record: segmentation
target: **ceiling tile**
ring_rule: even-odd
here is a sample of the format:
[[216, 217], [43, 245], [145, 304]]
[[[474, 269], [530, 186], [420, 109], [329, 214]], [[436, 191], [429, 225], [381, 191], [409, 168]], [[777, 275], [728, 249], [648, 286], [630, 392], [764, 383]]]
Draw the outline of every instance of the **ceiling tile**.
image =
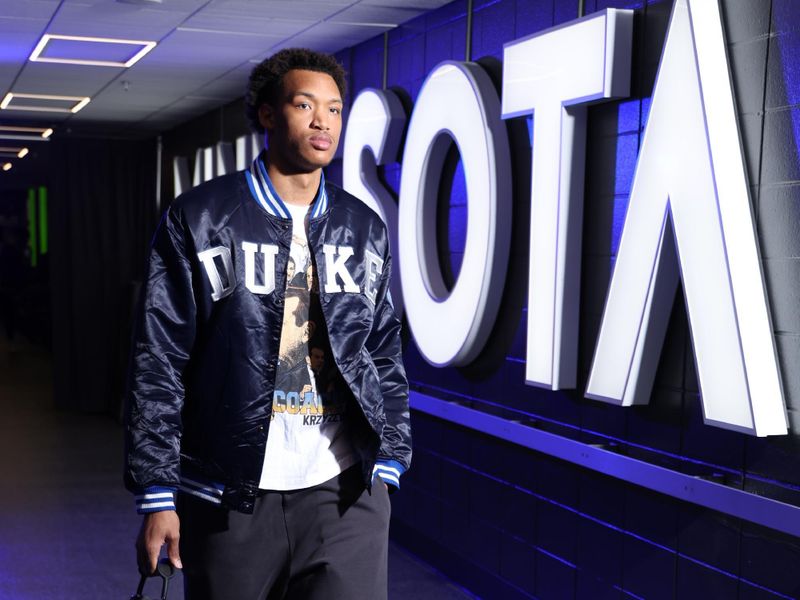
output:
[[[139, 4], [112, 0], [0, 0], [0, 94], [8, 91], [92, 97], [92, 102], [76, 115], [43, 114], [29, 115], [0, 113], [0, 119], [56, 123], [65, 119], [72, 128], [140, 135], [149, 130], [168, 129], [197, 115], [241, 97], [253, 66], [282, 47], [303, 46], [332, 53], [371, 38], [430, 9], [446, 4], [448, 0], [164, 0], [160, 3]], [[26, 60], [43, 33], [159, 41], [155, 49], [131, 68], [30, 63]]]
[[93, 96], [105, 86], [111, 79], [119, 74], [122, 69], [111, 67], [90, 67], [78, 65], [46, 63], [27, 63], [13, 87], [12, 92], [46, 94]]
[[[79, 3], [65, 3], [57, 14], [47, 33], [58, 34], [159, 41], [187, 18], [187, 12], [183, 10], [164, 10], [117, 2], [113, 0], [99, 0], [91, 4]], [[190, 4], [196, 8], [202, 5], [201, 0], [193, 0]]]
[[392, 26], [396, 26], [417, 16], [422, 12], [418, 9], [404, 7], [386, 6], [378, 6], [361, 4], [357, 4], [342, 11], [331, 17], [329, 21], [336, 22], [345, 22]]
[[49, 21], [53, 13], [59, 7], [59, 0], [0, 0], [0, 17], [20, 19], [31, 19]]
[[22, 20], [0, 17], [0, 61], [7, 64], [12, 62], [17, 64], [17, 70], [25, 62], [41, 37], [41, 33], [47, 22], [35, 20]]
[[400, 7], [417, 10], [425, 12], [438, 8], [453, 1], [451, 0], [362, 0], [359, 4], [364, 5], [390, 7]]

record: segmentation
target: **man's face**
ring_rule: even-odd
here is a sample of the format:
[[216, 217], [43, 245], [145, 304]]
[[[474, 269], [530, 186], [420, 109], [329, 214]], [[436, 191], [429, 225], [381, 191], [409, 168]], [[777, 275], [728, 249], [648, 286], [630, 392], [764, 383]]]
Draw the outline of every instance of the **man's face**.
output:
[[271, 159], [282, 162], [285, 166], [300, 172], [310, 172], [328, 165], [332, 160], [339, 141], [342, 125], [342, 99], [334, 79], [329, 74], [313, 71], [296, 69], [288, 71], [283, 78], [282, 89], [275, 106], [264, 104], [259, 111], [259, 117], [268, 134], [268, 145]]
[[318, 291], [315, 285], [315, 278], [316, 280], [313, 264], [308, 266], [306, 273], [307, 288], [311, 291]]
[[320, 348], [315, 347], [310, 349], [310, 365], [312, 370], [316, 373], [320, 371], [323, 367], [325, 362], [324, 353]]

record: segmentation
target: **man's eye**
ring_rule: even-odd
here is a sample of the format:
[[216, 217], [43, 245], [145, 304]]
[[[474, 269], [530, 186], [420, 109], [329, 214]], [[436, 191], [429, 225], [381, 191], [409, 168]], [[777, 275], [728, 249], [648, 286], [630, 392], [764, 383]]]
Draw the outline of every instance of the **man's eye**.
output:
[[299, 108], [304, 109], [309, 109], [310, 107], [310, 105], [309, 104], [304, 102], [305, 103], [300, 103], [296, 106]]
[[333, 114], [337, 114], [337, 115], [341, 114], [341, 109], [336, 107], [333, 107], [330, 109]]

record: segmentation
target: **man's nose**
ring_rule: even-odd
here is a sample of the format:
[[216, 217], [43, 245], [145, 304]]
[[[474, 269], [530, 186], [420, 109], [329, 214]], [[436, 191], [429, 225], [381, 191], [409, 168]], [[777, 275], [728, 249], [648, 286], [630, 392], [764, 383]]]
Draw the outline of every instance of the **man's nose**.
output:
[[312, 126], [319, 129], [325, 130], [329, 130], [329, 116], [327, 110], [323, 108], [321, 108], [314, 111], [314, 117], [312, 122]]

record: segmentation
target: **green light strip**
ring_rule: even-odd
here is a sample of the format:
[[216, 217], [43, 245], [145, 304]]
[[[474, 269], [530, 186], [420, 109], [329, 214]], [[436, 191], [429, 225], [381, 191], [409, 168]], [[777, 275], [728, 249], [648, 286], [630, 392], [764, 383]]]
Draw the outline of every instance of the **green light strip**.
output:
[[48, 250], [48, 216], [47, 193], [47, 188], [42, 186], [38, 189], [39, 207], [39, 248], [42, 255], [47, 254]]
[[28, 190], [27, 209], [28, 233], [28, 243], [31, 253], [30, 259], [32, 267], [37, 267], [38, 261], [36, 227], [36, 191], [33, 187]]

